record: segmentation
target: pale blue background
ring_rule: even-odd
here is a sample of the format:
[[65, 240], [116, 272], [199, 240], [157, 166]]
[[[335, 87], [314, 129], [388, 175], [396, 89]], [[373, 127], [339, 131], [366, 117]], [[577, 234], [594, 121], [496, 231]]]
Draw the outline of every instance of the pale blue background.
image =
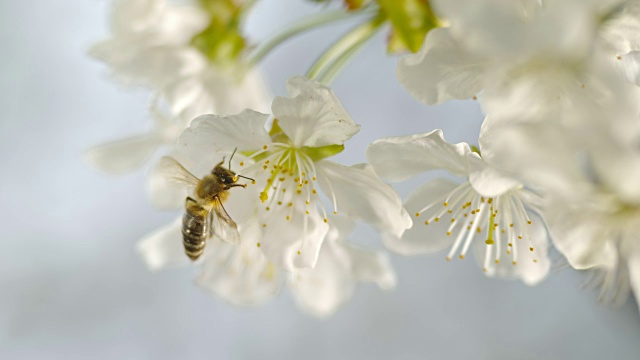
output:
[[[287, 292], [266, 305], [255, 309], [236, 309], [192, 285], [193, 270], [186, 269], [149, 274], [134, 251], [134, 244], [141, 236], [171, 220], [176, 214], [156, 212], [147, 204], [143, 190], [146, 169], [121, 178], [108, 178], [88, 168], [81, 159], [83, 150], [94, 144], [142, 130], [149, 124], [146, 112], [148, 96], [144, 91], [124, 89], [108, 79], [106, 68], [84, 55], [90, 44], [107, 36], [107, 2], [94, 0], [0, 0], [0, 359], [200, 359], [211, 358], [352, 359], [640, 359], [640, 323], [636, 303], [631, 299], [620, 310], [597, 305], [595, 291], [580, 289], [584, 276], [570, 270], [558, 271], [537, 288], [485, 278], [472, 261], [445, 263], [443, 254], [412, 258], [392, 257], [400, 279], [396, 292], [385, 293], [370, 285], [361, 287], [352, 301], [329, 320], [319, 321], [297, 311]], [[384, 56], [381, 34], [334, 83], [335, 90], [354, 119], [364, 126], [338, 160], [350, 164], [363, 161], [366, 144], [380, 137], [443, 129], [449, 141], [473, 141], [483, 117], [474, 102], [454, 102], [436, 107], [423, 106], [406, 94], [395, 78], [395, 60]], [[276, 94], [283, 94], [286, 77], [304, 72], [318, 54], [345, 26], [313, 32], [278, 49], [264, 63], [265, 74]], [[313, 8], [301, 0], [264, 0], [251, 17], [251, 31], [258, 40]], [[356, 241], [379, 247], [379, 239], [368, 229], [359, 230]], [[418, 181], [398, 189], [404, 196]]]

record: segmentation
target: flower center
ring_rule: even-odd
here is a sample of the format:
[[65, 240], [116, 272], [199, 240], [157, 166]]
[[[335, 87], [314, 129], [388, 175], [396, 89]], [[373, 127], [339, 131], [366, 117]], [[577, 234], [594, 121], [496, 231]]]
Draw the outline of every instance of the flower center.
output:
[[[534, 251], [527, 227], [532, 223], [516, 190], [507, 193], [494, 198], [486, 198], [474, 191], [469, 182], [465, 182], [449, 193], [439, 198], [437, 202], [428, 205], [415, 213], [416, 217], [426, 216], [425, 225], [445, 221], [450, 223], [446, 232], [446, 236], [452, 236], [455, 232], [456, 238], [446, 258], [449, 262], [459, 251], [459, 258], [463, 260], [474, 239], [479, 240], [483, 239], [486, 246], [483, 270], [487, 271], [493, 264], [499, 264], [502, 256], [502, 247], [506, 247], [506, 255], [510, 255], [513, 265], [517, 264], [519, 251], [526, 241], [530, 251]], [[532, 261], [537, 262], [537, 258]]]

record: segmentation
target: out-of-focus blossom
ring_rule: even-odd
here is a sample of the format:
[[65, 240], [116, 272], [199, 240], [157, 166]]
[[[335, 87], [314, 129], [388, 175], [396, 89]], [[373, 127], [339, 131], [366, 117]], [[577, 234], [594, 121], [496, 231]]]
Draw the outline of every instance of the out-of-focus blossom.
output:
[[547, 255], [547, 235], [543, 221], [529, 211], [538, 207], [539, 197], [525, 188], [522, 183], [487, 163], [465, 143], [449, 144], [444, 140], [441, 129], [429, 133], [381, 139], [371, 144], [367, 150], [368, 159], [379, 175], [391, 181], [402, 181], [426, 171], [444, 169], [454, 175], [467, 178], [461, 185], [441, 178], [430, 181], [412, 193], [406, 201], [405, 206], [410, 213], [415, 214], [413, 227], [400, 236], [389, 234], [385, 235], [385, 244], [392, 250], [405, 255], [436, 252], [450, 246], [447, 261], [458, 255], [462, 260], [472, 247], [486, 275], [507, 278], [518, 278], [530, 286], [538, 283], [547, 275], [550, 265]]
[[[261, 248], [267, 257], [279, 267], [289, 270], [315, 266], [322, 243], [329, 226], [328, 214], [338, 212], [366, 222], [380, 229], [399, 235], [412, 223], [394, 190], [378, 178], [370, 166], [364, 164], [347, 167], [325, 159], [343, 150], [345, 142], [359, 131], [359, 125], [356, 125], [330, 89], [318, 83], [297, 76], [287, 82], [290, 97], [279, 97], [274, 100], [272, 108], [275, 119], [269, 132], [265, 129], [270, 116], [247, 109], [238, 115], [224, 116], [206, 115], [195, 119], [179, 138], [178, 147], [196, 167], [204, 163], [210, 166], [215, 157], [230, 154], [237, 148], [237, 172], [256, 181], [243, 192], [252, 194], [250, 200], [243, 201], [242, 206], [252, 211], [250, 217], [257, 219], [263, 228]], [[326, 207], [320, 189], [331, 205]], [[228, 202], [234, 202], [236, 197], [231, 197]]]
[[488, 115], [502, 114], [515, 119], [518, 115], [545, 114], [574, 105], [575, 99], [586, 97], [593, 99], [611, 95], [603, 84], [611, 74], [607, 70], [613, 60], [626, 64], [624, 70], [630, 78], [634, 78], [632, 59], [637, 49], [637, 41], [633, 31], [638, 20], [636, 6], [620, 0], [606, 1], [516, 1], [484, 0], [472, 2], [456, 0], [433, 1], [436, 12], [450, 23], [450, 27], [437, 29], [429, 33], [420, 53], [400, 59], [398, 66], [398, 78], [413, 96], [428, 104], [438, 104], [450, 99], [464, 99], [480, 97], [484, 109]]
[[210, 113], [223, 114], [233, 114], [247, 108], [264, 111], [268, 109], [270, 97], [258, 72], [245, 66], [240, 55], [245, 45], [238, 28], [242, 15], [247, 8], [246, 2], [218, 1], [209, 8], [202, 2], [187, 2], [178, 4], [163, 0], [115, 0], [111, 21], [112, 37], [93, 46], [90, 54], [108, 65], [117, 79], [124, 83], [149, 87], [167, 102], [176, 116], [190, 120], [199, 115]]
[[[241, 306], [254, 306], [268, 301], [280, 292], [284, 279], [288, 278], [287, 285], [302, 310], [314, 316], [325, 317], [331, 315], [342, 305], [349, 301], [353, 295], [358, 282], [373, 282], [383, 289], [392, 289], [395, 285], [395, 274], [388, 259], [383, 253], [365, 250], [349, 244], [344, 240], [352, 233], [353, 222], [347, 218], [335, 216], [331, 220], [318, 263], [314, 269], [304, 269], [291, 273], [283, 272], [267, 259], [256, 244], [262, 242], [260, 227], [257, 222], [250, 223], [240, 228], [242, 243], [235, 245], [227, 243], [217, 238], [212, 238], [207, 241], [204, 254], [198, 262], [201, 270], [195, 281], [198, 285], [211, 291], [231, 304]], [[173, 266], [185, 265], [189, 262], [182, 245], [181, 223], [179, 219], [173, 223], [150, 234], [139, 242], [138, 250], [149, 268], [154, 271]]]

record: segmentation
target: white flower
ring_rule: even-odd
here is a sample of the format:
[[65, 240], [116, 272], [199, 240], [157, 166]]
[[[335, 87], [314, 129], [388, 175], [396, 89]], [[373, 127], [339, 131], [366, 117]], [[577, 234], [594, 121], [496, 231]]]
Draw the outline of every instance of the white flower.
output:
[[[282, 274], [265, 257], [255, 243], [255, 238], [261, 235], [257, 223], [239, 228], [241, 236], [246, 240], [237, 245], [228, 243], [218, 238], [212, 238], [207, 241], [204, 254], [198, 262], [201, 266], [201, 270], [196, 280], [198, 285], [210, 290], [227, 301], [235, 305], [248, 306], [257, 305], [270, 299], [278, 293], [282, 280]], [[181, 217], [171, 224], [150, 234], [140, 241], [137, 248], [150, 270], [157, 270], [172, 266], [187, 265], [189, 261], [183, 246], [181, 230], [182, 226]]]
[[[378, 178], [370, 166], [362, 164], [349, 167], [325, 160], [343, 150], [344, 142], [358, 132], [359, 128], [353, 121], [330, 89], [315, 82], [299, 77], [288, 79], [287, 85], [290, 97], [279, 97], [274, 100], [272, 108], [276, 120], [268, 133], [265, 128], [269, 115], [247, 110], [237, 115], [227, 116], [206, 115], [195, 119], [179, 138], [178, 146], [196, 166], [203, 163], [210, 167], [224, 155], [238, 150], [236, 172], [256, 180], [256, 184], [242, 191], [255, 194], [253, 200], [242, 204], [256, 213], [252, 214], [263, 224], [263, 242], [261, 247], [268, 258], [278, 266], [288, 270], [314, 266], [325, 234], [328, 230], [328, 214], [340, 212], [371, 224], [379, 229], [399, 235], [412, 223], [394, 190]], [[320, 190], [331, 205], [325, 207]], [[234, 202], [237, 196], [231, 196], [228, 202]]]
[[[255, 244], [263, 242], [258, 222], [249, 223], [239, 229], [243, 240], [240, 244], [229, 244], [217, 238], [212, 238], [207, 241], [204, 254], [197, 262], [200, 268], [200, 272], [196, 279], [197, 285], [211, 291], [216, 295], [234, 305], [241, 306], [256, 306], [268, 301], [280, 292], [284, 279], [288, 278], [287, 284], [301, 310], [318, 317], [326, 317], [332, 314], [352, 297], [358, 282], [375, 282], [381, 289], [392, 289], [396, 281], [395, 274], [388, 259], [383, 253], [365, 250], [348, 244], [345, 239], [353, 231], [353, 222], [344, 217], [332, 217], [329, 230], [323, 245], [319, 262], [315, 269], [304, 269], [291, 273], [283, 272], [267, 259]], [[155, 271], [172, 266], [186, 266], [189, 262], [182, 244], [181, 222], [178, 218], [173, 223], [150, 234], [138, 243], [138, 250], [150, 270]]]
[[347, 243], [345, 239], [353, 230], [353, 223], [343, 217], [330, 217], [330, 229], [322, 246], [318, 262], [314, 269], [302, 269], [291, 274], [288, 281], [288, 286], [300, 308], [313, 315], [320, 317], [326, 317], [333, 314], [340, 306], [350, 300], [359, 282], [374, 282], [382, 289], [392, 289], [396, 283], [396, 277], [388, 258], [384, 253], [365, 250]]
[[[609, 69], [613, 60], [620, 56], [621, 43], [631, 44], [631, 31], [623, 32], [624, 22], [616, 17], [601, 24], [601, 18], [612, 12], [621, 1], [517, 1], [483, 0], [471, 2], [459, 0], [441, 0], [433, 3], [435, 9], [450, 22], [450, 27], [433, 30], [428, 35], [420, 53], [400, 59], [398, 66], [398, 78], [412, 95], [428, 104], [436, 104], [451, 99], [467, 99], [481, 95], [483, 109], [489, 114], [508, 113], [515, 122], [518, 114], [544, 113], [571, 105], [577, 98], [588, 97], [592, 99], [613, 95], [607, 93], [602, 84], [611, 74]], [[634, 13], [625, 17], [638, 21]]]
[[443, 169], [457, 176], [466, 177], [467, 181], [459, 184], [443, 179], [430, 181], [412, 193], [406, 201], [405, 206], [410, 213], [415, 214], [413, 227], [400, 236], [387, 234], [384, 242], [390, 249], [405, 255], [435, 252], [450, 246], [447, 261], [457, 255], [462, 260], [472, 246], [487, 275], [520, 279], [527, 284], [534, 285], [543, 279], [548, 272], [550, 264], [547, 255], [547, 235], [542, 221], [527, 210], [537, 208], [538, 197], [524, 188], [521, 183], [487, 163], [465, 143], [449, 144], [444, 140], [441, 129], [429, 133], [381, 139], [371, 144], [367, 150], [367, 158], [381, 176], [392, 181], [402, 181], [428, 170]]
[[[483, 140], [490, 142], [493, 151], [487, 155], [527, 181], [533, 183], [544, 192], [543, 212], [555, 247], [566, 257], [570, 265], [576, 269], [600, 271], [602, 288], [601, 300], [619, 302], [625, 300], [630, 285], [637, 298], [640, 294], [640, 188], [640, 129], [638, 120], [637, 101], [623, 88], [615, 89], [619, 96], [614, 102], [593, 104], [580, 111], [580, 123], [576, 120], [566, 121], [567, 115], [550, 122], [535, 122], [482, 130], [492, 135]], [[566, 122], [580, 126], [565, 126]]]
[[164, 147], [170, 147], [174, 145], [178, 136], [181, 132], [190, 123], [182, 118], [168, 116], [159, 111], [155, 102], [150, 108], [150, 112], [154, 121], [154, 127], [148, 132], [121, 139], [95, 146], [86, 151], [85, 158], [88, 163], [95, 168], [106, 173], [116, 175], [125, 174], [143, 166], [146, 162], [150, 160], [155, 152]]
[[193, 39], [207, 28], [212, 16], [199, 6], [188, 4], [173, 4], [164, 0], [119, 0], [115, 2], [112, 18], [112, 37], [93, 46], [89, 54], [108, 64], [117, 78], [124, 83], [150, 87], [168, 102], [175, 115], [190, 120], [199, 115], [210, 113], [223, 114], [234, 114], [246, 108], [267, 111], [270, 97], [259, 73], [253, 69], [249, 69], [234, 59], [221, 64], [213, 63], [197, 48], [192, 44]]

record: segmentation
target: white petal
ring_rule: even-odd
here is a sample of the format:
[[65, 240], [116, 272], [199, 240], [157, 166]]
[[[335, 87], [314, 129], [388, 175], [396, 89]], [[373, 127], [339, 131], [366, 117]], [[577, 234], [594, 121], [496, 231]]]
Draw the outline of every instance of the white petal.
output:
[[305, 312], [318, 317], [326, 317], [334, 313], [338, 308], [352, 297], [355, 289], [356, 282], [350, 275], [350, 260], [348, 254], [337, 244], [326, 243], [323, 249], [317, 265], [314, 269], [306, 269], [292, 274], [288, 283], [289, 288], [298, 306]]
[[282, 207], [276, 207], [269, 212], [269, 218], [263, 221], [268, 225], [264, 228], [261, 247], [266, 257], [278, 267], [288, 271], [293, 271], [303, 268], [315, 267], [319, 252], [329, 227], [314, 207], [309, 209], [311, 214], [306, 215], [303, 210], [292, 213], [290, 221], [285, 219], [290, 212]]
[[224, 299], [235, 305], [246, 306], [253, 306], [267, 301], [278, 293], [281, 282], [281, 275], [274, 265], [268, 261], [256, 243], [260, 241], [259, 232], [256, 224], [252, 224], [247, 227], [241, 229], [242, 243], [238, 245], [234, 245], [215, 239], [208, 240], [203, 262], [203, 268], [196, 280], [197, 284], [212, 291]]
[[149, 269], [154, 271], [162, 268], [179, 265], [185, 265], [189, 263], [188, 258], [185, 253], [182, 241], [182, 223], [181, 218], [179, 218], [169, 225], [159, 229], [143, 238], [137, 245], [137, 250], [143, 258]]
[[620, 56], [621, 60], [617, 61], [618, 65], [621, 69], [627, 80], [637, 85], [640, 85], [640, 51], [634, 51], [627, 54]]
[[[640, 307], [640, 301], [637, 300], [640, 299], [640, 249], [636, 246], [627, 250], [623, 255], [626, 259], [627, 266], [629, 273], [629, 277], [631, 288]], [[638, 244], [638, 239], [636, 238], [632, 240], [635, 240]]]
[[608, 269], [614, 269], [617, 261], [617, 253], [614, 243], [605, 230], [606, 224], [602, 223], [606, 209], [600, 209], [598, 202], [581, 204], [575, 203], [568, 203], [558, 199], [560, 201], [548, 204], [544, 215], [554, 244], [558, 251], [564, 255], [572, 267], [582, 270], [596, 267]]
[[294, 77], [287, 80], [289, 97], [275, 97], [272, 106], [272, 111], [282, 129], [292, 140], [296, 147], [319, 147], [329, 145], [340, 145], [347, 141], [359, 131], [360, 125], [355, 124], [331, 89], [314, 81], [301, 77]]
[[380, 230], [399, 236], [403, 231], [411, 226], [411, 218], [404, 209], [400, 198], [393, 188], [380, 180], [369, 164], [361, 164], [349, 167], [328, 161], [321, 161], [316, 163], [316, 168], [318, 175], [318, 181], [320, 186], [329, 199], [333, 199], [333, 193], [339, 214], [344, 213], [368, 223]]
[[247, 72], [233, 71], [225, 71], [207, 65], [207, 68], [190, 76], [181, 77], [164, 87], [163, 94], [171, 105], [172, 111], [188, 119], [193, 119], [198, 116], [206, 114], [229, 115], [238, 113], [247, 108], [262, 112], [269, 112], [271, 96], [267, 90], [261, 76], [257, 70]]
[[96, 146], [86, 151], [85, 158], [88, 163], [95, 168], [106, 173], [118, 175], [130, 172], [142, 166], [149, 159], [162, 143], [160, 139], [154, 134], [146, 134], [115, 141]]
[[403, 181], [422, 172], [439, 169], [445, 169], [458, 176], [464, 176], [468, 175], [467, 154], [471, 151], [467, 143], [449, 144], [444, 138], [440, 129], [427, 133], [398, 137], [392, 137], [376, 140], [367, 149], [367, 159], [381, 177], [391, 181]]
[[351, 269], [352, 275], [356, 280], [364, 282], [375, 282], [380, 288], [385, 290], [392, 289], [396, 286], [397, 280], [396, 276], [388, 256], [384, 253], [367, 250], [345, 243], [344, 247], [351, 259]]
[[271, 143], [271, 139], [265, 129], [265, 123], [270, 116], [247, 109], [239, 114], [226, 116], [204, 115], [197, 118], [190, 125], [180, 136], [178, 140], [178, 149], [194, 159], [202, 158], [206, 154], [214, 154], [220, 151], [229, 152], [236, 148], [241, 152], [260, 149], [264, 146]]
[[397, 74], [398, 79], [413, 97], [429, 105], [438, 104], [451, 99], [468, 99], [479, 93], [483, 87], [483, 73], [487, 64], [488, 60], [468, 52], [450, 35], [449, 29], [441, 28], [430, 31], [420, 52], [414, 55], [405, 56], [398, 61]]
[[489, 197], [493, 197], [501, 195], [508, 191], [523, 186], [520, 182], [507, 174], [507, 173], [487, 164], [478, 154], [474, 153], [468, 154], [469, 166], [469, 180], [475, 191], [484, 196]]
[[[383, 233], [383, 241], [386, 247], [392, 251], [402, 255], [414, 255], [437, 252], [442, 250], [451, 245], [454, 240], [451, 236], [446, 235], [449, 223], [443, 221], [437, 222], [432, 222], [428, 225], [425, 225], [426, 218], [422, 217], [420, 218], [414, 218], [413, 227], [405, 231], [401, 237], [386, 233]], [[405, 204], [406, 209], [409, 213], [414, 214], [430, 204], [438, 204], [445, 201], [446, 197], [459, 185], [451, 181], [443, 179], [436, 179], [426, 183], [409, 195]]]

